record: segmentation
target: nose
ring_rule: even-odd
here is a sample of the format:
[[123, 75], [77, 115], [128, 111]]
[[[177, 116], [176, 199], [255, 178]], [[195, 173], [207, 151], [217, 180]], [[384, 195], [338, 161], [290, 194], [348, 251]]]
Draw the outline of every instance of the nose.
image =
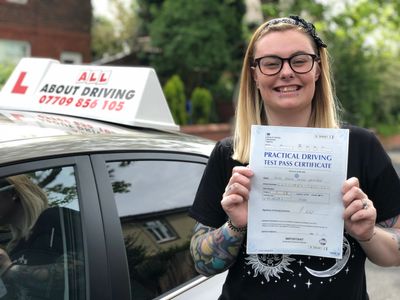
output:
[[280, 72], [280, 78], [285, 79], [289, 78], [293, 78], [294, 76], [294, 72], [291, 67], [289, 63], [289, 60], [284, 60], [283, 63], [282, 68]]

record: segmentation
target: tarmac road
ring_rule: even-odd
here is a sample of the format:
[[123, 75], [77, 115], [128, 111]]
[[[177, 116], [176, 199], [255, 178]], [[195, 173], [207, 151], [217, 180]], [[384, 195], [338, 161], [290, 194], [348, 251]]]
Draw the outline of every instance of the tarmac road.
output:
[[400, 267], [383, 268], [373, 264], [367, 260], [366, 267], [367, 285], [367, 289], [369, 294], [370, 300], [400, 300]]
[[[367, 260], [366, 266], [367, 286], [368, 292], [371, 300], [400, 300], [400, 267], [383, 268], [373, 264]], [[400, 174], [400, 152], [388, 152], [392, 159], [392, 161], [398, 174]]]

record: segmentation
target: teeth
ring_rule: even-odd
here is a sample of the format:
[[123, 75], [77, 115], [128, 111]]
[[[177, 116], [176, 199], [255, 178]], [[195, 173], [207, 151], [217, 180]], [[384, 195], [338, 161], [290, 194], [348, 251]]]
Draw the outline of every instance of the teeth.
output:
[[293, 86], [289, 87], [282, 87], [278, 90], [281, 92], [292, 92], [297, 90], [297, 87]]

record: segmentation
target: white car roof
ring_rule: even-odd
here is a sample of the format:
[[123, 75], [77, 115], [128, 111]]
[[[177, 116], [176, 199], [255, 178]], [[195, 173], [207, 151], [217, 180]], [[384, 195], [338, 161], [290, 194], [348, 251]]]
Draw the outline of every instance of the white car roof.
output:
[[77, 153], [90, 153], [107, 151], [148, 150], [183, 152], [208, 156], [215, 142], [180, 133], [179, 126], [175, 124], [154, 69], [148, 68], [99, 66], [81, 65], [66, 65], [52, 59], [34, 58], [23, 58], [7, 81], [0, 94], [0, 163], [58, 155]]

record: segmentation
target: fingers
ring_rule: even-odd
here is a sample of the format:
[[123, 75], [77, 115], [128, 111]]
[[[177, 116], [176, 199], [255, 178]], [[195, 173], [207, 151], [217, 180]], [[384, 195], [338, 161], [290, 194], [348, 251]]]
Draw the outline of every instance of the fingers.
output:
[[251, 182], [251, 177], [253, 176], [253, 172], [249, 168], [245, 167], [235, 167], [232, 171], [232, 175], [225, 189], [221, 203], [222, 207], [234, 224], [239, 226], [239, 227], [247, 225], [247, 201], [249, 197], [250, 188]]
[[232, 171], [232, 175], [225, 190], [224, 197], [227, 196], [234, 194], [238, 194], [244, 196], [248, 195], [250, 188], [250, 179], [252, 175], [253, 177], [253, 173], [249, 168], [245, 167], [234, 167]]
[[232, 176], [236, 174], [240, 174], [248, 178], [252, 177], [254, 174], [252, 170], [248, 167], [242, 166], [237, 166], [232, 169]]
[[347, 208], [353, 201], [358, 199], [359, 200], [368, 199], [368, 197], [359, 187], [354, 185], [343, 194], [343, 203], [345, 208]]
[[344, 220], [348, 219], [352, 221], [353, 222], [357, 222], [361, 220], [371, 218], [369, 217], [374, 217], [375, 213], [375, 209], [371, 200], [367, 199], [357, 199], [353, 201], [346, 208], [344, 212]]
[[344, 215], [344, 219], [350, 219], [353, 221], [357, 221], [361, 219], [369, 217], [372, 211], [367, 211], [372, 208], [373, 208], [373, 204], [371, 200], [369, 200], [367, 195], [363, 192], [359, 186], [359, 182], [358, 179], [353, 177], [345, 181], [342, 191], [344, 192], [343, 197], [343, 204], [345, 208]]
[[360, 188], [358, 187], [360, 187], [358, 178], [354, 177], [352, 177], [348, 179], [344, 182], [342, 189], [342, 194], [344, 194], [348, 192], [348, 191], [354, 187]]
[[236, 179], [238, 180], [231, 184], [228, 184], [225, 191], [223, 195], [223, 198], [221, 202], [222, 205], [225, 206], [229, 205], [230, 206], [239, 204], [243, 202], [248, 199], [249, 195], [249, 183], [246, 179], [242, 178], [238, 178]]
[[344, 219], [353, 222], [357, 222], [363, 220], [374, 220], [376, 217], [376, 211], [374, 207], [373, 203], [363, 191], [360, 187], [358, 179], [353, 177], [345, 181], [342, 188], [343, 196], [343, 204], [345, 208], [343, 215]]

